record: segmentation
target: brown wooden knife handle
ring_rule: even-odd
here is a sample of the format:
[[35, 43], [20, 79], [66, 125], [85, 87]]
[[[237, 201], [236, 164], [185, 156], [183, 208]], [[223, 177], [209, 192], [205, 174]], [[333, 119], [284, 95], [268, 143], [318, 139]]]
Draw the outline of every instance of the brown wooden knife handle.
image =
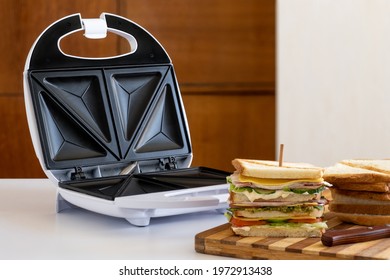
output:
[[356, 229], [348, 230], [329, 230], [324, 233], [321, 238], [322, 244], [326, 246], [334, 246], [344, 244], [361, 242], [373, 240], [383, 238], [390, 237], [390, 225], [388, 226], [375, 226]]

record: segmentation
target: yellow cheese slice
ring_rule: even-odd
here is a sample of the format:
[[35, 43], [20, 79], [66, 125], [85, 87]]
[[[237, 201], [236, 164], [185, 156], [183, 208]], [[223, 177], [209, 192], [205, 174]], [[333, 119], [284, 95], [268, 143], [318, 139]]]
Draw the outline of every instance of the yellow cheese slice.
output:
[[248, 182], [253, 183], [259, 185], [279, 186], [287, 184], [298, 183], [302, 182], [319, 183], [323, 182], [323, 178], [313, 179], [300, 179], [296, 180], [286, 179], [267, 179], [251, 177], [245, 176], [240, 174], [238, 179], [242, 182]]

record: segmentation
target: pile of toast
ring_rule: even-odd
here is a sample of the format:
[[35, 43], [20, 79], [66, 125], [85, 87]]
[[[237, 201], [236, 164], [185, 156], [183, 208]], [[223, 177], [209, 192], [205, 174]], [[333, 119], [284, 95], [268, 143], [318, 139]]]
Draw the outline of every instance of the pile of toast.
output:
[[360, 225], [372, 226], [377, 225], [390, 224], [390, 159], [377, 160], [360, 159], [344, 160], [339, 162], [333, 166], [326, 168], [322, 178], [333, 185], [331, 188], [332, 199], [329, 204], [329, 210], [335, 213], [339, 219], [343, 221]]

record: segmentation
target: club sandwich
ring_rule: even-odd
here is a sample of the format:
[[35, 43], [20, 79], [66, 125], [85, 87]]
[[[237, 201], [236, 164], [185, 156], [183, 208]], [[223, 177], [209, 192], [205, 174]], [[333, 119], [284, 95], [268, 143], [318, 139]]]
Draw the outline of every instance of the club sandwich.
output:
[[326, 201], [322, 196], [322, 191], [330, 185], [323, 178], [324, 169], [305, 163], [292, 163], [284, 162], [281, 167], [277, 161], [242, 159], [234, 159], [232, 163], [236, 170], [227, 179], [230, 185], [229, 194], [229, 208], [227, 214], [232, 229], [237, 235], [246, 236], [287, 237], [319, 237], [327, 227], [326, 222], [323, 221], [323, 217]]

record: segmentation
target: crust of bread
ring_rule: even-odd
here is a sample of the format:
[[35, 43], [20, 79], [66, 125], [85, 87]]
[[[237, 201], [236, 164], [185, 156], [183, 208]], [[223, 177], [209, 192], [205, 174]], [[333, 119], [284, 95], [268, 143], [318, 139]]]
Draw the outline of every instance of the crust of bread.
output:
[[372, 206], [379, 205], [385, 205], [385, 206], [390, 204], [390, 201], [384, 200], [376, 200], [359, 197], [355, 197], [347, 195], [344, 193], [334, 189], [331, 189], [331, 203], [348, 204], [355, 204], [374, 205]]
[[284, 162], [282, 167], [279, 167], [279, 163], [275, 161], [260, 160], [242, 159], [234, 159], [232, 163], [236, 170], [243, 175], [251, 177], [263, 178], [276, 179], [314, 179], [321, 178], [323, 174], [324, 169], [310, 164], [304, 163], [292, 163]]
[[342, 160], [341, 163], [349, 166], [354, 167], [366, 169], [383, 173], [390, 174], [390, 160], [388, 159], [352, 159], [348, 160]]
[[390, 193], [390, 183], [384, 182], [380, 182], [376, 183], [341, 183], [333, 184], [333, 188], [340, 189], [340, 190], [361, 191], [368, 191], [386, 193]]
[[232, 226], [231, 228], [235, 234], [242, 236], [265, 237], [293, 237], [298, 238], [317, 237], [321, 237], [324, 230], [319, 228], [295, 227], [288, 228], [284, 227], [272, 226], [273, 227], [265, 226], [258, 226], [240, 227], [236, 227]]
[[346, 197], [359, 199], [377, 201], [384, 201], [389, 203], [390, 205], [390, 193], [371, 192], [367, 191], [355, 191], [345, 190], [335, 189], [331, 189], [332, 196], [334, 200], [337, 200], [337, 197], [342, 196], [346, 196]]
[[370, 226], [383, 225], [390, 224], [390, 215], [382, 215], [360, 214], [355, 214], [339, 212], [333, 212], [340, 220], [349, 223], [358, 224], [356, 225]]
[[329, 210], [334, 212], [338, 212], [356, 214], [361, 214], [380, 215], [390, 215], [390, 204], [388, 205], [378, 205], [356, 204], [345, 204], [333, 203], [333, 202], [329, 204]]
[[361, 168], [353, 167], [344, 164], [338, 163], [336, 165], [329, 167], [325, 168], [323, 179], [328, 182], [334, 185], [340, 184], [357, 183], [365, 183], [363, 184], [382, 182], [390, 182], [390, 174], [386, 174], [374, 171]]

